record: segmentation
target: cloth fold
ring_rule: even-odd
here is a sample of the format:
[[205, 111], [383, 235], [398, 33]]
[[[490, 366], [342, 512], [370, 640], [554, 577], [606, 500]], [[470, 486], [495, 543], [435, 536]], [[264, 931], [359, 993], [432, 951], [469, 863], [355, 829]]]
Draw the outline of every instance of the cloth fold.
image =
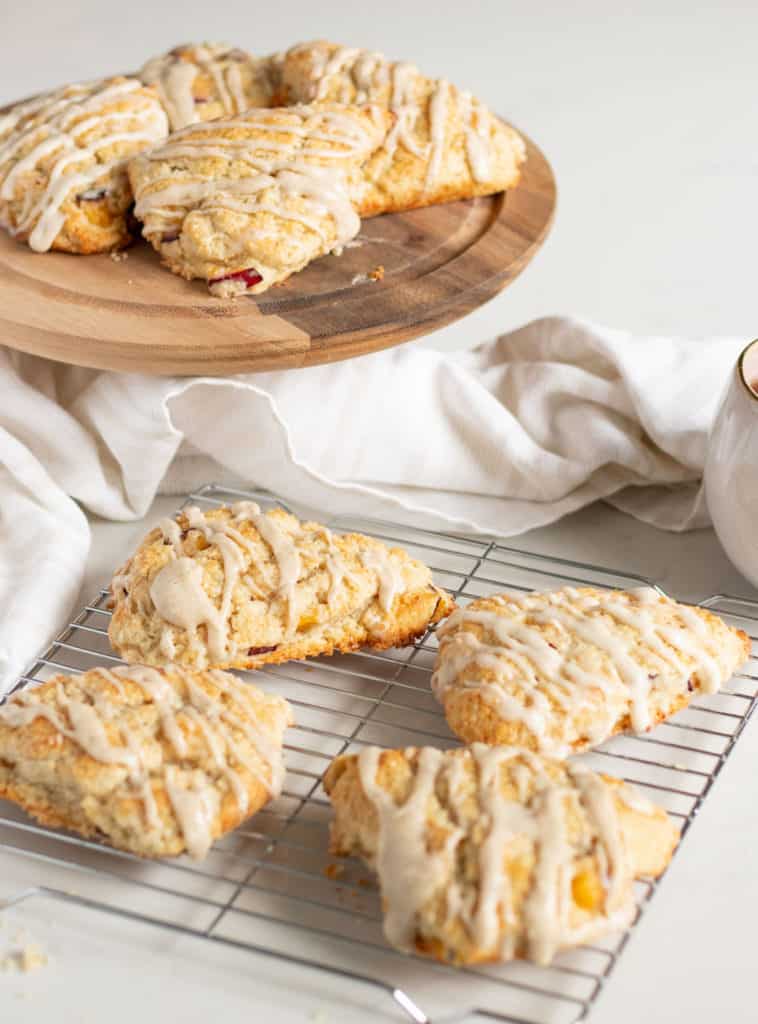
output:
[[685, 530], [709, 524], [699, 482], [704, 467], [708, 433], [724, 385], [744, 338], [692, 339], [642, 337], [566, 318], [546, 318], [467, 351], [449, 354], [409, 345], [340, 363], [300, 370], [222, 378], [173, 379], [84, 370], [0, 349], [0, 694], [61, 625], [79, 590], [90, 537], [85, 511], [117, 521], [143, 518], [157, 492], [182, 493], [210, 480], [247, 482], [331, 516], [340, 513], [381, 517], [420, 527], [511, 536], [553, 521], [599, 498], [665, 530]]

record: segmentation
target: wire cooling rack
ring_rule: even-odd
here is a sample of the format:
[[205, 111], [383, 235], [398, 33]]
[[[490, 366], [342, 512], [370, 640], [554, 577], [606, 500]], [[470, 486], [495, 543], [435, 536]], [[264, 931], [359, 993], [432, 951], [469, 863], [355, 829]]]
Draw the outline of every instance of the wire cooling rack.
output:
[[[0, 849], [39, 862], [41, 885], [18, 895], [16, 904], [39, 894], [227, 944], [383, 990], [386, 998], [376, 1008], [385, 1017], [425, 1023], [473, 1015], [520, 1024], [568, 1024], [585, 1019], [629, 938], [629, 932], [559, 956], [550, 968], [521, 964], [456, 969], [392, 951], [382, 938], [380, 898], [372, 877], [358, 861], [337, 862], [327, 854], [329, 806], [321, 787], [322, 774], [333, 757], [371, 743], [389, 747], [430, 744], [446, 747], [456, 743], [429, 688], [436, 645], [433, 631], [409, 648], [379, 653], [366, 652], [282, 665], [242, 674], [291, 700], [298, 724], [288, 732], [288, 776], [282, 796], [216, 845], [204, 863], [183, 858], [153, 864], [93, 842], [39, 827], [11, 804], [0, 804]], [[591, 766], [634, 782], [670, 812], [685, 834], [755, 707], [758, 685], [758, 603], [718, 595], [703, 603], [753, 636], [753, 659], [720, 694], [701, 700], [645, 736], [619, 736], [583, 758]], [[454, 594], [459, 603], [502, 590], [520, 592], [569, 584], [626, 587], [651, 582], [633, 574], [524, 551], [493, 541], [417, 530], [382, 521], [337, 517], [328, 524], [335, 530], [357, 530], [402, 546], [433, 568], [436, 581]], [[18, 681], [18, 687], [32, 685], [61, 670], [78, 671], [119, 662], [107, 643], [108, 592], [104, 589], [86, 606]], [[185, 501], [205, 508], [252, 497], [265, 508], [283, 504], [270, 495], [208, 486]], [[637, 883], [638, 919], [657, 883]]]

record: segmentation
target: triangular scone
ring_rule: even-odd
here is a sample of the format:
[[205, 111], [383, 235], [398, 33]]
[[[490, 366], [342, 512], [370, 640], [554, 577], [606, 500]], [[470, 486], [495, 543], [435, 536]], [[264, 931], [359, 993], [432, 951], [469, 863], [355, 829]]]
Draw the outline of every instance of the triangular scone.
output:
[[58, 675], [36, 688], [19, 691], [0, 706], [0, 797], [15, 802], [44, 824], [102, 838], [111, 845], [145, 857], [177, 856], [185, 851], [197, 859], [205, 856], [214, 840], [241, 824], [280, 791], [284, 774], [282, 747], [284, 730], [293, 721], [289, 703], [221, 671], [189, 672], [173, 666], [164, 671], [142, 666], [123, 666], [111, 669], [95, 668], [79, 676]]
[[382, 54], [320, 41], [296, 45], [281, 57], [281, 81], [278, 99], [286, 103], [305, 102], [376, 103], [392, 111], [396, 118], [382, 145], [365, 164], [362, 186], [355, 199], [362, 217], [499, 192], [517, 185], [526, 153], [524, 140], [511, 128], [498, 119], [479, 100], [444, 80], [425, 77], [412, 63], [388, 61]]
[[254, 668], [264, 664], [357, 649], [366, 646], [380, 649], [408, 644], [455, 607], [450, 596], [433, 584], [430, 570], [398, 548], [391, 548], [360, 534], [334, 534], [319, 524], [301, 521], [279, 508], [264, 514], [255, 503], [247, 501], [205, 512], [190, 506], [175, 519], [164, 519], [112, 580], [113, 612], [109, 633], [111, 644], [126, 661], [153, 664]]
[[393, 946], [457, 964], [528, 959], [547, 964], [559, 950], [595, 940], [606, 932], [627, 926], [635, 913], [632, 880], [641, 875], [657, 876], [665, 869], [678, 840], [678, 832], [666, 814], [619, 780], [598, 775], [579, 765], [551, 760], [514, 748], [479, 745], [444, 752], [431, 748], [382, 751], [370, 746], [359, 755], [340, 756], [328, 769], [323, 783], [335, 810], [331, 848], [338, 855], [361, 855], [378, 874], [384, 907], [386, 937]]
[[155, 85], [174, 132], [191, 124], [238, 114], [250, 108], [270, 106], [276, 86], [276, 58], [259, 59], [239, 48], [227, 44], [206, 42], [202, 44], [183, 44], [147, 61], [139, 73], [140, 79], [148, 85]]
[[349, 107], [325, 103], [319, 107], [297, 106], [272, 110], [254, 109], [236, 117], [192, 125], [172, 135], [166, 144], [131, 162], [128, 172], [136, 200], [135, 215], [143, 223], [143, 233], [172, 271], [188, 279], [204, 278], [213, 293], [224, 297], [263, 291], [305, 267], [311, 260], [339, 249], [358, 233], [360, 222], [351, 198], [365, 160], [381, 143], [393, 115], [375, 106]]
[[432, 685], [453, 731], [467, 742], [506, 743], [560, 756], [596, 745], [622, 730], [643, 732], [685, 707], [695, 695], [715, 692], [751, 654], [748, 635], [729, 626], [708, 610], [682, 605], [650, 588], [621, 591], [569, 587], [556, 591], [519, 596], [497, 595], [479, 599], [457, 611], [439, 631], [440, 646]]
[[37, 252], [56, 250], [84, 254], [111, 251], [122, 247], [132, 240], [127, 217], [133, 197], [127, 175], [127, 159], [166, 138], [169, 124], [155, 90], [134, 78], [117, 77], [100, 81], [70, 85], [0, 111], [0, 225]]

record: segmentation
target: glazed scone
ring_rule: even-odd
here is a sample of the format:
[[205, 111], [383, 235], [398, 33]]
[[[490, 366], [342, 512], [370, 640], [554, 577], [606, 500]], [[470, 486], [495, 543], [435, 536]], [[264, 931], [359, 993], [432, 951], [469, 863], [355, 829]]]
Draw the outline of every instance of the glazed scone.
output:
[[131, 240], [127, 214], [133, 201], [126, 168], [128, 158], [166, 138], [169, 124], [155, 91], [133, 78], [118, 77], [96, 82], [70, 85], [0, 112], [0, 225], [37, 252], [53, 250], [87, 254], [119, 249]]
[[257, 59], [242, 49], [223, 43], [183, 44], [147, 61], [139, 73], [140, 80], [149, 85], [155, 85], [168, 117], [172, 133], [195, 123], [238, 114], [250, 108], [270, 106], [277, 83], [277, 63], [275, 58]]
[[497, 118], [477, 98], [442, 79], [427, 78], [413, 64], [389, 61], [381, 54], [322, 41], [298, 44], [281, 57], [281, 81], [278, 99], [285, 103], [304, 102], [375, 103], [392, 111], [396, 117], [381, 146], [366, 163], [360, 189], [355, 195], [358, 211], [364, 217], [498, 192], [516, 186], [526, 154], [524, 141], [515, 131]]
[[265, 664], [353, 650], [365, 646], [380, 649], [408, 644], [455, 607], [450, 596], [433, 584], [430, 570], [398, 548], [391, 548], [360, 534], [334, 534], [317, 523], [303, 522], [280, 508], [264, 514], [255, 503], [246, 501], [205, 512], [190, 506], [174, 519], [164, 519], [150, 532], [132, 558], [118, 571], [111, 585], [113, 610], [109, 631], [111, 645], [126, 661], [157, 665], [173, 663], [196, 667], [255, 668]]
[[456, 964], [530, 959], [546, 965], [559, 950], [592, 941], [631, 922], [635, 911], [632, 883], [637, 876], [662, 874], [678, 841], [678, 832], [666, 814], [619, 780], [597, 775], [581, 765], [552, 760], [519, 749], [478, 745], [443, 752], [429, 747], [382, 751], [375, 746], [333, 761], [323, 781], [335, 811], [330, 838], [333, 854], [361, 856], [378, 873], [385, 916], [385, 935], [392, 946]]
[[382, 141], [392, 115], [376, 107], [343, 107], [335, 103], [317, 107], [299, 106], [272, 110], [254, 109], [238, 117], [194, 125], [173, 135], [166, 144], [132, 161], [129, 172], [136, 199], [135, 214], [143, 223], [143, 233], [172, 271], [188, 279], [204, 278], [213, 293], [224, 297], [264, 291], [317, 258], [338, 249], [356, 235], [361, 225], [350, 198], [364, 161]]
[[746, 634], [729, 626], [708, 610], [682, 605], [650, 588], [622, 591], [567, 587], [561, 590], [520, 596], [498, 595], [477, 599], [455, 613], [439, 631], [440, 645], [432, 685], [453, 731], [465, 741], [515, 745], [560, 756], [594, 746], [622, 730], [645, 731], [686, 706], [695, 695], [714, 693], [750, 656], [750, 641]]
[[287, 702], [221, 671], [189, 672], [173, 666], [164, 671], [142, 666], [93, 669], [79, 676], [57, 676], [36, 688], [18, 691], [0, 707], [0, 797], [17, 803], [44, 825], [69, 829], [83, 835], [102, 838], [112, 846], [146, 857], [168, 857], [187, 852], [194, 858], [204, 858], [214, 840], [236, 827], [280, 792], [284, 773], [282, 754], [283, 733], [293, 718]]

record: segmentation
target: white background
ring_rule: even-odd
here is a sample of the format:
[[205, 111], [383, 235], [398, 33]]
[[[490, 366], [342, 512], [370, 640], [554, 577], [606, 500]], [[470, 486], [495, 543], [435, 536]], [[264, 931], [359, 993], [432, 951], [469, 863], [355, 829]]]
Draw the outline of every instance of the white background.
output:
[[[118, 5], [57, 0], [0, 0], [0, 103], [71, 80], [136, 68], [151, 54], [184, 41], [222, 38], [262, 54], [316, 36], [379, 49], [468, 87], [537, 140], [553, 164], [560, 190], [557, 221], [543, 252], [508, 291], [476, 313], [422, 343], [452, 348], [470, 345], [539, 315], [569, 313], [640, 332], [757, 335], [756, 268], [758, 149], [758, 4], [563, 2], [413, 2], [344, 3], [292, 0], [287, 3], [130, 0]], [[754, 996], [755, 920], [758, 898], [754, 853], [758, 839], [755, 772], [758, 726], [752, 723], [695, 824], [591, 1017], [592, 1023], [754, 1021], [758, 1018], [758, 997]], [[323, 1022], [366, 1019], [365, 1010], [330, 1005], [319, 980], [304, 976], [275, 989], [271, 966], [242, 955], [159, 939], [137, 928], [41, 904], [20, 914], [0, 914], [0, 959], [20, 920], [52, 952], [52, 966], [27, 978], [0, 973], [0, 1021], [25, 1022], [165, 1021], [310, 1020], [323, 1009]], [[679, 596], [697, 599], [713, 592], [754, 593], [726, 561], [710, 531], [680, 537], [666, 536], [600, 506], [523, 539], [524, 546], [627, 568], [653, 576]], [[143, 525], [98, 524], [86, 590], [98, 586], [144, 530]], [[0, 898], [40, 877], [40, 867], [0, 858]]]

